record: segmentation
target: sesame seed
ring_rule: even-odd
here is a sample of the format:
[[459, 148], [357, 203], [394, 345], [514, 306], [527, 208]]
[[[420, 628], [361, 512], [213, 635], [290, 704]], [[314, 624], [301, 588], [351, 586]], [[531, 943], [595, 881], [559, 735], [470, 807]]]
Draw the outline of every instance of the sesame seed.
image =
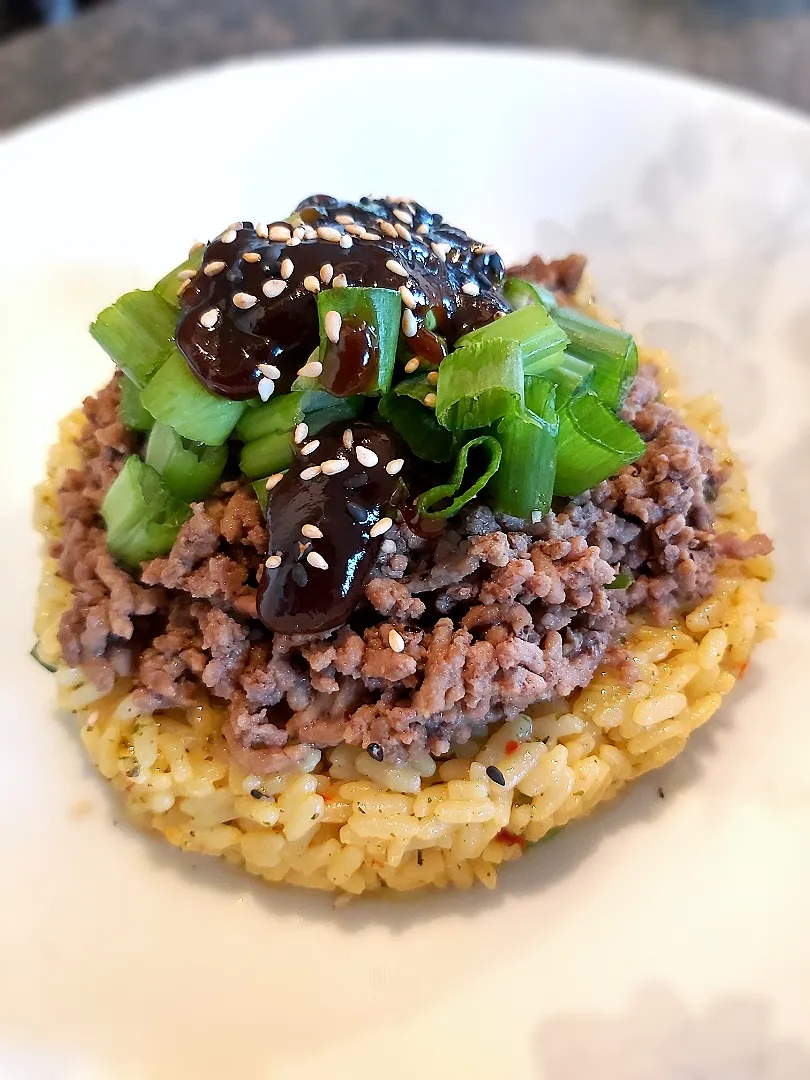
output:
[[282, 225], [275, 225], [268, 229], [268, 238], [272, 241], [288, 241], [292, 235], [292, 231], [288, 226]]
[[331, 263], [326, 263], [321, 266], [319, 274], [321, 282], [324, 284], [329, 284], [332, 280], [334, 269]]
[[297, 371], [297, 375], [307, 378], [317, 378], [322, 374], [323, 367], [320, 361], [316, 360], [309, 360], [302, 368]]
[[436, 386], [438, 382], [439, 375], [438, 371], [428, 371], [426, 378], [428, 383], [432, 386]]
[[309, 429], [307, 423], [301, 422], [295, 428], [293, 436], [293, 441], [297, 444], [303, 443], [307, 437]]
[[406, 307], [402, 314], [401, 325], [403, 334], [408, 338], [414, 337], [418, 330], [417, 321], [411, 309]]
[[283, 472], [278, 472], [269, 476], [265, 484], [266, 491], [272, 491], [281, 481], [283, 477]]
[[342, 439], [343, 444], [346, 449], [351, 449], [354, 444], [354, 438], [353, 433], [350, 429], [346, 429], [343, 434]]
[[402, 653], [405, 648], [405, 644], [404, 640], [397, 630], [391, 629], [388, 636], [388, 642], [391, 649], [396, 653]]
[[361, 236], [365, 231], [365, 226], [355, 223], [350, 223], [345, 226], [346, 233], [356, 236]]
[[265, 562], [265, 566], [269, 569], [279, 568], [282, 560], [280, 555], [272, 555], [267, 558]]
[[317, 450], [320, 444], [320, 440], [314, 439], [301, 447], [300, 453], [304, 456], [307, 456]]
[[358, 460], [363, 466], [372, 467], [376, 465], [379, 459], [377, 454], [369, 448], [362, 445], [356, 447], [356, 455]]
[[176, 294], [177, 297], [180, 297], [188, 287], [190, 283], [190, 279], [183, 279], [180, 283], [177, 289]]
[[417, 357], [413, 357], [405, 364], [404, 369], [406, 373], [410, 374], [416, 372], [420, 365], [420, 359]]
[[256, 223], [254, 227], [256, 234], [259, 238], [264, 240], [268, 239], [268, 230], [266, 225], [262, 223]]
[[412, 310], [417, 307], [416, 300], [411, 290], [405, 284], [399, 287], [399, 292], [403, 302], [407, 308]]
[[351, 235], [347, 233], [340, 238], [339, 246], [343, 249], [351, 249], [353, 242]]
[[261, 254], [257, 252], [245, 252], [242, 256], [243, 261], [250, 263], [256, 263], [261, 261]]
[[408, 272], [400, 263], [393, 259], [389, 259], [385, 265], [388, 270], [400, 276], [408, 277]]
[[280, 265], [280, 273], [282, 278], [286, 280], [291, 276], [294, 270], [294, 262], [289, 258], [285, 258]]
[[386, 466], [386, 472], [390, 475], [397, 475], [401, 470], [404, 465], [404, 458], [396, 458], [389, 461]]
[[290, 247], [294, 247], [300, 245], [302, 241], [300, 237], [296, 236], [293, 236], [287, 241], [286, 246]]
[[201, 326], [207, 329], [212, 329], [217, 323], [219, 319], [219, 312], [217, 308], [212, 308], [201, 314], [199, 321]]
[[216, 260], [206, 264], [203, 268], [203, 272], [207, 277], [215, 276], [224, 270], [226, 265], [224, 261]]
[[275, 388], [275, 384], [271, 379], [263, 377], [259, 381], [257, 388], [261, 401], [267, 401], [273, 394]]
[[351, 215], [347, 214], [340, 214], [335, 217], [336, 222], [345, 226], [349, 225], [354, 223], [354, 219]]
[[228, 228], [238, 231], [242, 229], [244, 224], [240, 219], [231, 223]]
[[451, 245], [444, 243], [439, 243], [433, 242], [431, 245], [431, 249], [435, 255], [439, 258], [441, 262], [445, 262], [447, 253], [451, 250]]
[[304, 239], [305, 235], [305, 228], [302, 226], [297, 226], [293, 229], [292, 236], [300, 239]]
[[500, 769], [493, 765], [490, 765], [485, 769], [487, 777], [499, 786], [505, 786], [506, 781], [504, 776]]
[[235, 306], [243, 310], [247, 310], [253, 307], [257, 302], [257, 297], [245, 292], [237, 292], [232, 296], [232, 301]]
[[265, 376], [270, 379], [275, 380], [281, 378], [281, 372], [279, 368], [274, 365], [265, 363], [257, 363], [257, 369]]
[[429, 408], [435, 408], [437, 401], [437, 395], [434, 393], [429, 393], [423, 398], [423, 403]]
[[234, 242], [237, 236], [237, 232], [233, 228], [229, 228], [220, 238], [220, 242], [227, 244]]
[[324, 570], [328, 568], [328, 564], [324, 558], [318, 553], [314, 551], [310, 551], [306, 556], [306, 561], [315, 568]]
[[429, 226], [426, 222], [418, 226], [416, 230], [417, 234], [424, 235], [428, 234], [429, 230]]
[[411, 214], [396, 207], [393, 211], [394, 216], [401, 222], [409, 226], [413, 226], [413, 218]]
[[329, 459], [323, 462], [321, 468], [325, 475], [333, 475], [341, 472], [349, 467], [349, 463], [347, 459], [343, 458], [337, 458], [335, 459]]
[[196, 271], [192, 269], [185, 269], [178, 272], [177, 276], [179, 280], [184, 281], [190, 280], [192, 278], [196, 275]]
[[310, 539], [318, 539], [323, 538], [323, 532], [314, 525], [307, 523], [302, 526], [301, 531], [302, 535]]
[[363, 240], [370, 241], [377, 241], [381, 240], [380, 235], [371, 231], [364, 231], [359, 238]]
[[377, 225], [384, 234], [392, 238], [397, 238], [398, 234], [395, 226], [388, 222], [378, 218]]
[[382, 535], [391, 529], [393, 522], [390, 517], [382, 517], [376, 524], [371, 527], [369, 534], [372, 537], [376, 537]]
[[341, 273], [335, 276], [332, 282], [333, 288], [343, 288], [347, 287], [348, 282], [347, 281], [346, 275]]
[[314, 227], [307, 225], [303, 225], [303, 238], [307, 240], [315, 240], [317, 237], [317, 233]]
[[305, 481], [309, 480], [320, 474], [321, 470], [321, 466], [315, 465], [304, 469], [300, 474], [300, 478]]
[[478, 296], [480, 293], [480, 288], [478, 283], [470, 281], [462, 285], [461, 290], [464, 293], [471, 296]]
[[305, 277], [303, 282], [305, 289], [313, 293], [317, 293], [320, 289], [320, 283], [317, 277], [313, 275], [309, 275]]
[[325, 241], [339, 243], [343, 234], [338, 229], [328, 226], [322, 226], [317, 229], [317, 237]]
[[324, 317], [324, 328], [327, 338], [333, 343], [337, 344], [340, 337], [342, 322], [342, 317], [338, 311], [334, 310], [329, 310]]
[[397, 548], [396, 542], [390, 538], [386, 538], [381, 542], [380, 552], [387, 555], [396, 552]]
[[262, 291], [265, 296], [272, 299], [276, 297], [282, 293], [287, 285], [286, 281], [278, 279], [269, 279], [262, 285]]
[[201, 241], [195, 241], [191, 246], [189, 250], [189, 256], [204, 248], [206, 245]]
[[395, 227], [395, 231], [399, 237], [410, 243], [412, 239], [410, 231], [403, 225], [398, 223]]

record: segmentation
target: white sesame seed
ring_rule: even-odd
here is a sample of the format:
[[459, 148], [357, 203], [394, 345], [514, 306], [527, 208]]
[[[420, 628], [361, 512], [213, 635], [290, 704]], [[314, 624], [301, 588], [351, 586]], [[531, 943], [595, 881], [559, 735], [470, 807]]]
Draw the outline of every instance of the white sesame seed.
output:
[[433, 242], [431, 245], [431, 249], [435, 255], [439, 258], [441, 262], [445, 262], [447, 253], [451, 250], [451, 245], [444, 243], [439, 243]]
[[329, 310], [324, 317], [324, 328], [326, 335], [331, 342], [337, 344], [340, 337], [342, 322], [342, 317], [338, 311], [334, 310]]
[[377, 454], [369, 448], [362, 445], [356, 447], [356, 455], [358, 460], [363, 466], [372, 467], [376, 465], [379, 459]]
[[345, 226], [346, 233], [356, 236], [361, 236], [365, 232], [365, 228], [363, 225], [355, 223], [350, 223]]
[[401, 325], [403, 334], [408, 338], [414, 337], [418, 330], [418, 324], [413, 312], [410, 308], [406, 307], [402, 314]]
[[429, 393], [423, 398], [423, 403], [429, 408], [435, 408], [437, 401], [437, 395], [434, 393]]
[[312, 479], [321, 473], [321, 466], [315, 465], [304, 469], [300, 474], [300, 478], [305, 481]]
[[408, 272], [400, 263], [393, 259], [389, 259], [385, 265], [388, 270], [400, 276], [408, 277]]
[[426, 379], [430, 386], [436, 386], [438, 382], [439, 376], [439, 372], [434, 370], [427, 373]]
[[420, 235], [424, 235], [428, 234], [429, 230], [429, 225], [426, 223], [422, 223], [417, 227], [416, 232]]
[[256, 263], [261, 261], [261, 254], [257, 252], [245, 252], [242, 256], [243, 261], [250, 263]]
[[300, 237], [296, 236], [293, 236], [287, 241], [286, 246], [290, 247], [294, 247], [300, 245], [302, 241]]
[[237, 236], [236, 230], [230, 227], [220, 238], [220, 242], [227, 244], [234, 242]]
[[319, 539], [323, 538], [323, 532], [314, 525], [307, 523], [302, 526], [301, 531], [302, 535], [310, 539]]
[[272, 241], [287, 241], [291, 238], [292, 232], [289, 226], [281, 225], [275, 225], [268, 229], [268, 238]]
[[317, 237], [325, 241], [339, 243], [342, 236], [342, 233], [336, 228], [328, 226], [322, 226], [317, 229]]
[[405, 372], [409, 374], [413, 373], [419, 368], [420, 364], [420, 359], [417, 357], [413, 357], [405, 364], [404, 368]]
[[403, 225], [398, 223], [395, 227], [396, 232], [399, 237], [410, 243], [412, 241], [412, 237], [410, 231]]
[[189, 250], [189, 256], [204, 248], [206, 245], [201, 241], [195, 241], [191, 246]]
[[203, 272], [207, 277], [215, 276], [225, 269], [226, 263], [220, 260], [216, 260], [206, 264], [203, 268]]
[[180, 297], [189, 286], [191, 281], [188, 279], [183, 279], [180, 283], [176, 291], [176, 296]]
[[229, 225], [229, 229], [232, 229], [238, 231], [242, 229], [244, 223], [240, 220], [238, 220], [233, 222]]
[[271, 299], [276, 297], [282, 293], [286, 287], [287, 282], [279, 279], [269, 279], [262, 285], [262, 291], [265, 296]]
[[382, 554], [393, 554], [398, 549], [395, 541], [389, 538], [387, 538], [382, 541], [380, 550]]
[[302, 422], [297, 425], [294, 431], [293, 440], [296, 444], [302, 444], [307, 437], [309, 429], [306, 423]]
[[274, 569], [279, 567], [282, 560], [280, 555], [272, 555], [267, 558], [265, 562], [265, 566], [269, 569]]
[[328, 564], [324, 558], [318, 553], [314, 551], [309, 551], [306, 556], [306, 561], [315, 568], [323, 570], [328, 569]]
[[310, 360], [297, 371], [297, 375], [307, 378], [317, 378], [322, 374], [323, 367], [320, 361], [316, 360]]
[[269, 476], [265, 484], [266, 491], [272, 491], [281, 481], [284, 473], [278, 472]]
[[374, 525], [370, 528], [369, 535], [372, 537], [376, 537], [382, 535], [391, 529], [393, 525], [393, 520], [389, 517], [383, 517]]
[[391, 629], [388, 636], [388, 643], [393, 652], [398, 653], [402, 653], [405, 648], [405, 643], [403, 638], [395, 629]]
[[394, 216], [401, 222], [409, 226], [413, 226], [413, 218], [411, 214], [396, 207], [393, 211]]
[[351, 215], [347, 214], [338, 214], [335, 219], [337, 223], [344, 225], [344, 226], [349, 225], [354, 223], [354, 219]]
[[380, 241], [381, 237], [380, 235], [371, 231], [365, 231], [360, 235], [359, 239], [370, 241]]
[[315, 228], [309, 225], [303, 225], [303, 235], [304, 239], [309, 240], [315, 240], [317, 237], [317, 233]]
[[294, 270], [294, 264], [292, 260], [286, 257], [281, 263], [280, 268], [281, 277], [286, 280], [291, 276]]
[[317, 293], [320, 289], [320, 283], [317, 277], [313, 275], [309, 275], [305, 277], [303, 282], [305, 289], [313, 293]]
[[257, 297], [251, 294], [244, 292], [237, 292], [232, 296], [232, 301], [235, 306], [243, 310], [247, 310], [253, 307], [257, 302]]
[[201, 326], [207, 329], [212, 329], [217, 323], [219, 319], [219, 312], [217, 308], [212, 308], [201, 314], [199, 321]]
[[281, 378], [281, 371], [277, 366], [265, 363], [259, 363], [257, 366], [258, 370], [265, 376], [270, 379], [275, 380]]
[[478, 296], [480, 292], [480, 288], [478, 283], [470, 281], [462, 285], [461, 290], [464, 293], [471, 296]]
[[343, 288], [347, 287], [347, 280], [346, 275], [341, 273], [335, 276], [332, 283], [333, 288]]
[[397, 475], [401, 470], [404, 465], [404, 458], [396, 458], [389, 461], [386, 466], [386, 472], [390, 475]]
[[344, 458], [337, 458], [335, 459], [329, 459], [323, 462], [321, 467], [322, 471], [325, 475], [333, 475], [341, 472], [349, 467], [349, 461]]
[[266, 401], [271, 397], [275, 388], [274, 380], [264, 377], [259, 380], [257, 388], [261, 400]]
[[393, 224], [378, 218], [377, 225], [384, 234], [392, 238], [397, 238], [398, 234], [397, 230]]
[[321, 282], [324, 284], [329, 284], [332, 280], [334, 269], [331, 263], [326, 263], [321, 266], [319, 274]]
[[354, 444], [354, 438], [353, 433], [350, 429], [346, 429], [343, 434], [342, 439], [343, 444], [346, 449], [351, 449]]
[[342, 249], [347, 250], [351, 248], [353, 243], [352, 237], [346, 232], [341, 238], [339, 245]]
[[411, 290], [405, 284], [399, 287], [399, 292], [402, 300], [406, 307], [412, 310], [416, 308], [417, 304], [416, 300]]
[[186, 281], [191, 279], [195, 276], [197, 271], [193, 269], [185, 269], [178, 272], [177, 276], [180, 281]]
[[304, 239], [305, 235], [305, 228], [302, 226], [297, 226], [293, 229], [292, 236], [300, 239]]
[[266, 224], [260, 223], [256, 223], [254, 227], [257, 236], [261, 239], [268, 239], [268, 230]]
[[302, 446], [300, 452], [302, 456], [307, 456], [317, 450], [320, 444], [320, 440], [314, 439]]

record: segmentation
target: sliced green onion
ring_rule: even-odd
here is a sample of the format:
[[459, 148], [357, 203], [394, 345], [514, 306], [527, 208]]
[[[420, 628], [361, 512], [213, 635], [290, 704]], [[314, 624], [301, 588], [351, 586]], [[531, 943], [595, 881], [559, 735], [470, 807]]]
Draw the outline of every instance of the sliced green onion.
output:
[[186, 260], [177, 266], [157, 282], [153, 291], [168, 303], [175, 307], [179, 307], [179, 295], [182, 282], [179, 276], [181, 272], [191, 270], [197, 271], [201, 264], [204, 251], [204, 245], [189, 254]]
[[554, 312], [554, 319], [570, 338], [569, 353], [593, 365], [594, 370], [592, 384], [594, 390], [610, 408], [617, 410], [622, 406], [638, 371], [638, 351], [632, 336], [621, 330], [608, 326], [573, 309], [560, 307]]
[[563, 356], [562, 361], [558, 366], [543, 371], [542, 375], [538, 376], [533, 373], [527, 373], [527, 378], [534, 380], [540, 378], [557, 386], [556, 403], [557, 408], [561, 408], [566, 401], [573, 396], [591, 388], [594, 370], [593, 365], [573, 356], [566, 352]]
[[170, 550], [182, 525], [191, 513], [188, 505], [170, 494], [156, 471], [146, 464], [136, 455], [132, 455], [127, 460], [121, 472], [108, 491], [101, 506], [101, 514], [106, 524], [106, 540], [109, 551], [125, 565], [135, 567], [144, 561], [166, 553]]
[[212, 394], [191, 374], [184, 356], [175, 347], [141, 394], [142, 403], [155, 419], [171, 427], [186, 439], [212, 446], [218, 446], [225, 442], [245, 410], [245, 402], [232, 400]]
[[[429, 518], [449, 518], [456, 514], [483, 489], [497, 471], [501, 461], [502, 452], [499, 442], [492, 436], [484, 435], [471, 440], [460, 449], [450, 479], [446, 482], [436, 486], [421, 494], [415, 502], [418, 515]], [[475, 457], [482, 460], [470, 464], [468, 460], [472, 451], [480, 447]]]
[[633, 428], [619, 419], [594, 392], [589, 391], [569, 400], [560, 412], [557, 470], [554, 490], [557, 495], [572, 497], [577, 495], [619, 472], [622, 467], [636, 460], [644, 453], [645, 444]]
[[294, 457], [294, 446], [291, 431], [270, 433], [243, 446], [240, 457], [240, 469], [251, 480], [289, 469]]
[[283, 431], [292, 431], [308, 414], [334, 406], [340, 406], [343, 401], [353, 401], [353, 408], [360, 404], [360, 399], [339, 399], [322, 388], [306, 391], [297, 391], [272, 397], [269, 401], [247, 410], [237, 425], [236, 432], [239, 438], [246, 443], [274, 432]]
[[503, 452], [500, 466], [491, 483], [495, 508], [512, 516], [528, 519], [535, 513], [546, 514], [549, 509], [554, 488], [559, 424], [555, 406], [555, 385], [539, 378], [527, 380], [526, 408], [516, 410], [502, 419], [497, 429], [498, 439]]
[[486, 427], [523, 403], [523, 366], [520, 347], [515, 341], [491, 337], [455, 350], [440, 365], [436, 390], [436, 417], [440, 424], [453, 432]]
[[[330, 289], [319, 292], [317, 300], [320, 331], [319, 359], [324, 366], [319, 382], [334, 394], [343, 397], [357, 394], [374, 395], [384, 393], [390, 386], [393, 374], [400, 328], [402, 301], [398, 291], [380, 288], [348, 287], [340, 289]], [[377, 346], [370, 354], [368, 366], [364, 368], [357, 363], [350, 347], [343, 344], [349, 332], [356, 333], [364, 326], [371, 328]], [[331, 342], [329, 321], [337, 325], [339, 332], [339, 345]]]
[[266, 514], [270, 496], [266, 486], [269, 476], [252, 481], [252, 485], [258, 501], [263, 512]]
[[624, 571], [619, 573], [614, 577], [613, 581], [605, 585], [605, 589], [613, 590], [626, 589], [633, 583], [633, 576], [629, 573]]
[[504, 283], [502, 291], [508, 303], [516, 310], [528, 306], [540, 304], [551, 314], [559, 305], [555, 295], [549, 290], [539, 284], [515, 277], [508, 277]]
[[120, 378], [120, 395], [119, 412], [121, 420], [125, 427], [133, 431], [148, 432], [154, 423], [154, 419], [141, 403], [141, 392], [138, 386], [130, 379], [122, 374]]
[[155, 292], [136, 290], [122, 296], [112, 305], [102, 311], [90, 327], [90, 333], [112, 359], [138, 387], [143, 388], [173, 346], [178, 312]]
[[39, 642], [32, 647], [29, 654], [42, 668], [51, 673], [56, 672], [57, 668], [43, 659], [39, 652]]
[[183, 439], [175, 430], [163, 423], [155, 422], [146, 447], [145, 462], [160, 474], [169, 492], [186, 502], [197, 501], [205, 497], [219, 480], [228, 457], [227, 447], [223, 445], [214, 447]]
[[559, 355], [568, 343], [568, 339], [564, 331], [548, 314], [542, 305], [538, 304], [511, 312], [458, 339], [456, 349], [463, 348], [497, 339], [503, 339], [515, 342], [520, 346], [524, 366], [532, 365], [536, 372], [545, 358], [550, 366], [558, 361]]
[[405, 440], [412, 451], [421, 458], [435, 462], [449, 461], [454, 455], [457, 445], [457, 440], [453, 433], [440, 425], [436, 418], [435, 411], [424, 404], [425, 396], [436, 391], [424, 376], [416, 375], [399, 383], [379, 401], [379, 413]]

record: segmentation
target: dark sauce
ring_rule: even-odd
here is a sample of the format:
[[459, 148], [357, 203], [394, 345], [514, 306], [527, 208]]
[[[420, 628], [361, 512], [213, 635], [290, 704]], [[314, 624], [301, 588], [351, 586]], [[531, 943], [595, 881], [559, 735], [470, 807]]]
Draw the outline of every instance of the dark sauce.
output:
[[379, 351], [375, 328], [370, 324], [348, 317], [342, 323], [337, 343], [328, 342], [324, 352], [322, 373], [319, 381], [335, 395], [343, 397], [371, 392], [377, 383]]
[[[285, 392], [319, 341], [316, 298], [312, 288], [332, 287], [335, 277], [349, 285], [398, 289], [405, 284], [414, 296], [418, 331], [411, 348], [437, 365], [443, 354], [441, 341], [422, 324], [429, 309], [436, 321], [436, 331], [450, 346], [463, 334], [491, 321], [498, 312], [509, 310], [500, 292], [505, 266], [497, 253], [412, 201], [362, 199], [356, 203], [340, 203], [330, 196], [316, 195], [300, 203], [290, 223], [277, 222], [258, 232], [252, 223], [238, 223], [206, 247], [201, 270], [181, 295], [182, 312], [176, 339], [197, 379], [213, 393], [237, 399], [256, 397], [261, 364], [272, 364], [281, 370], [275, 392]], [[264, 232], [299, 229], [290, 240], [265, 238]], [[336, 219], [350, 217], [351, 247], [341, 247], [336, 238], [347, 234], [347, 223]], [[215, 309], [217, 322], [210, 329], [201, 324], [200, 318]], [[241, 308], [233, 300], [239, 293], [256, 302]], [[285, 279], [281, 267], [289, 259], [293, 269]], [[389, 267], [392, 261], [407, 272], [404, 276]], [[354, 235], [362, 227], [372, 238]], [[209, 273], [220, 261], [224, 266], [218, 273]], [[336, 231], [317, 235], [318, 228]]]

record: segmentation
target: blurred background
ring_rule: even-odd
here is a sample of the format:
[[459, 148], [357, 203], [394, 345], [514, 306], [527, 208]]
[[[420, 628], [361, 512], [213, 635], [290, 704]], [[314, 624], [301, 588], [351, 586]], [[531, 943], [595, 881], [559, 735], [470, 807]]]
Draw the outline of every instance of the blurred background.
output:
[[694, 73], [763, 94], [804, 109], [810, 109], [810, 0], [0, 0], [0, 131], [97, 94], [203, 64], [262, 52], [387, 42], [435, 41], [478, 42], [572, 49], [633, 59]]

